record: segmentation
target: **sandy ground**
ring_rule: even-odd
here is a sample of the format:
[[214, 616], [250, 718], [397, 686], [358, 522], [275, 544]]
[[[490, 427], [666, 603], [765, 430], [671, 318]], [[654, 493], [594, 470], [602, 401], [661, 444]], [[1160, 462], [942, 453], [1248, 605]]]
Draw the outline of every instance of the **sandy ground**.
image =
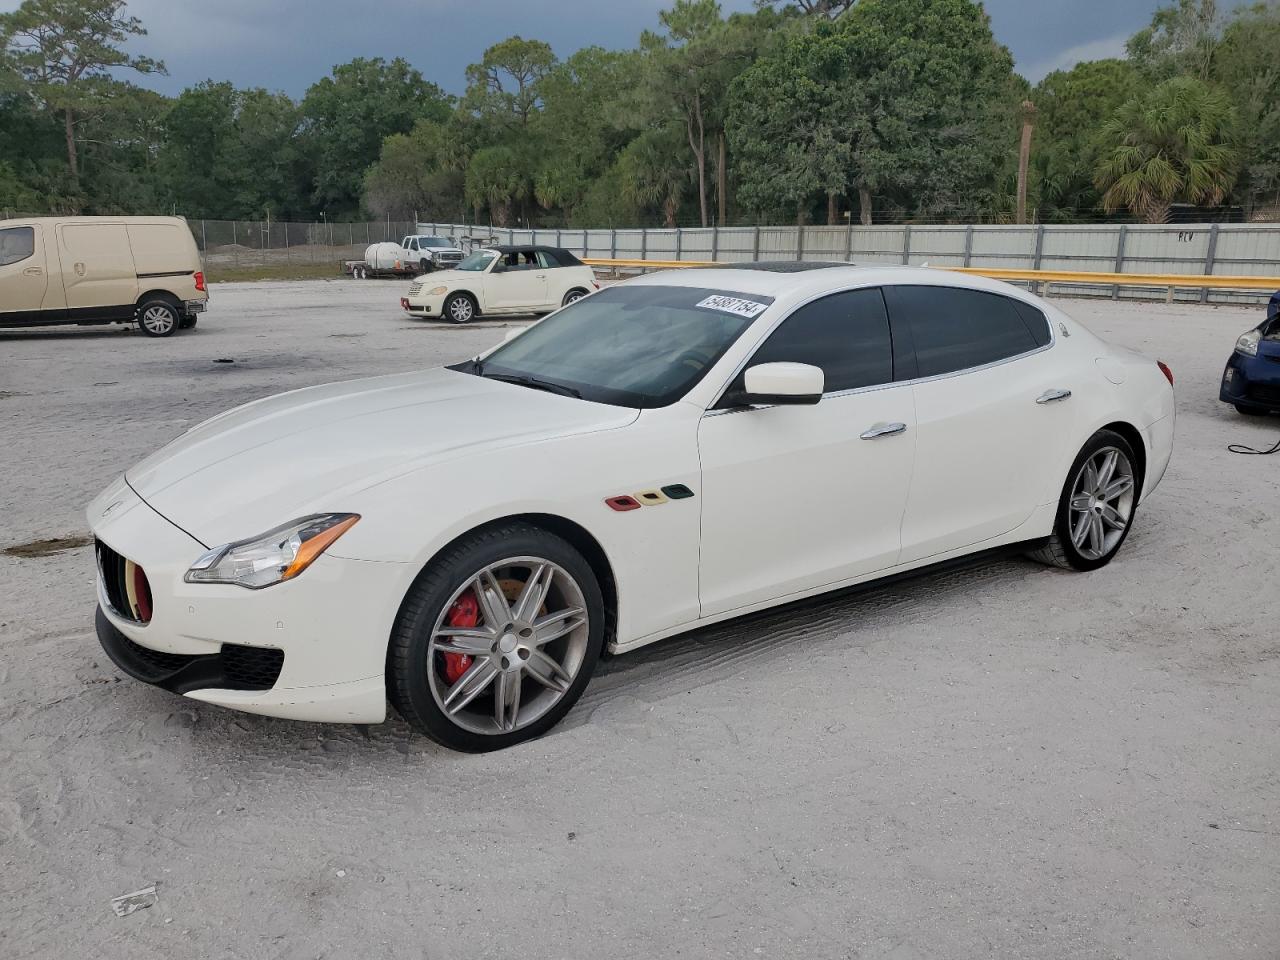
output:
[[[1011, 559], [729, 624], [609, 661], [563, 726], [539, 742], [479, 758], [446, 753], [398, 722], [371, 728], [321, 726], [237, 715], [122, 679], [94, 641], [91, 550], [0, 560], [0, 957], [191, 958], [699, 957], [1018, 958], [1276, 958], [1280, 947], [1280, 644], [1275, 617], [1280, 459], [1230, 456], [1228, 441], [1270, 445], [1280, 421], [1249, 422], [1215, 400], [1222, 362], [1256, 310], [1071, 302], [1066, 306], [1099, 333], [1165, 358], [1177, 372], [1180, 413], [1175, 461], [1115, 564], [1078, 576]], [[158, 342], [113, 329], [0, 335], [0, 546], [85, 534], [82, 506], [113, 476], [191, 424], [239, 402], [302, 385], [455, 361], [501, 338], [497, 323], [462, 329], [405, 321], [395, 306], [403, 284], [338, 281], [221, 286], [197, 332]], [[120, 920], [109, 899], [158, 880], [159, 904]]]

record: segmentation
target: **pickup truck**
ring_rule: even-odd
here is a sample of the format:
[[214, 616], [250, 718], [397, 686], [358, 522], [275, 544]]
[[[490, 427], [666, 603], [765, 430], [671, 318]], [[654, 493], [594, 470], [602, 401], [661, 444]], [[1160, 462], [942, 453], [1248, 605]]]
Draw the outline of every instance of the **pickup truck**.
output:
[[461, 261], [464, 255], [462, 250], [443, 237], [427, 235], [411, 235], [404, 237], [400, 244], [385, 242], [372, 244], [366, 250], [363, 260], [347, 261], [344, 265], [344, 271], [357, 279], [391, 276], [411, 277], [437, 269], [451, 269]]

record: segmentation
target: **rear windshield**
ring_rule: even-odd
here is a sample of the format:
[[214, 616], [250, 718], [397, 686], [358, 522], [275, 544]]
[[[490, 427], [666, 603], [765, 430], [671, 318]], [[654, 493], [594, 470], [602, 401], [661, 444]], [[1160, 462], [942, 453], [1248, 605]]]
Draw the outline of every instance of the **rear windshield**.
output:
[[480, 365], [466, 363], [453, 368], [483, 376], [532, 378], [577, 392], [583, 399], [623, 406], [645, 408], [665, 406], [681, 398], [696, 385], [749, 325], [772, 304], [773, 298], [714, 289], [623, 284], [611, 287], [569, 305], [489, 355]]

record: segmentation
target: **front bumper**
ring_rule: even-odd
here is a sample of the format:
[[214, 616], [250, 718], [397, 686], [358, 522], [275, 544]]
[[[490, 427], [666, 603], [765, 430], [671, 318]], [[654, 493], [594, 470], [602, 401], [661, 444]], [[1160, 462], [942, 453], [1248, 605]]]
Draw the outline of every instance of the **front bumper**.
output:
[[1251, 357], [1233, 352], [1226, 363], [1220, 387], [1220, 398], [1223, 402], [1261, 409], [1280, 411], [1280, 358], [1261, 355]]
[[345, 722], [381, 722], [386, 716], [384, 671], [387, 641], [404, 590], [403, 564], [354, 561], [323, 555], [298, 579], [261, 590], [249, 590], [232, 585], [189, 584], [182, 580], [188, 566], [205, 548], [148, 506], [121, 479], [90, 506], [89, 519], [94, 536], [143, 568], [151, 589], [151, 620], [145, 624], [125, 617], [113, 608], [99, 577], [98, 636], [106, 652], [125, 673], [191, 698], [255, 713], [302, 720]]
[[421, 295], [401, 298], [401, 306], [410, 316], [427, 317], [437, 317], [442, 315], [444, 296], [429, 296]]

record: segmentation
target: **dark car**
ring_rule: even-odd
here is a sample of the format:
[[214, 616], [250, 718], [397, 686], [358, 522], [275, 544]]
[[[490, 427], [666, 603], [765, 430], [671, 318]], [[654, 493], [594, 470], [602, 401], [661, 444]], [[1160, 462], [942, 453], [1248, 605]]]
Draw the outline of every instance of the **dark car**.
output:
[[1280, 291], [1271, 297], [1266, 318], [1259, 326], [1240, 336], [1226, 365], [1220, 389], [1220, 399], [1235, 406], [1240, 413], [1248, 415], [1261, 415], [1271, 412], [1280, 412]]

